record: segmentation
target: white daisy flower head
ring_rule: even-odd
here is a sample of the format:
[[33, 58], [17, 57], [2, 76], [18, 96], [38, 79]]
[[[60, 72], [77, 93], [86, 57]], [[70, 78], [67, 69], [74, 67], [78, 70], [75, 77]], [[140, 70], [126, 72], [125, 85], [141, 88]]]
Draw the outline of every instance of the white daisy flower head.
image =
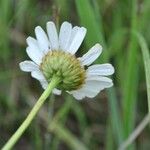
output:
[[53, 94], [60, 95], [62, 90], [64, 90], [71, 94], [78, 100], [80, 100], [86, 97], [92, 98], [96, 96], [100, 91], [106, 88], [113, 86], [112, 80], [106, 76], [112, 75], [114, 73], [114, 69], [112, 65], [107, 63], [108, 64], [101, 64], [91, 65], [100, 55], [102, 51], [102, 48], [100, 44], [96, 44], [85, 54], [82, 57], [76, 58], [75, 54], [83, 41], [86, 34], [86, 28], [77, 26], [73, 27], [70, 23], [64, 21], [61, 26], [59, 35], [58, 35], [56, 27], [53, 22], [48, 22], [46, 26], [47, 33], [39, 26], [36, 27], [35, 30], [36, 39], [28, 36], [27, 41], [28, 46], [26, 49], [26, 51], [31, 60], [27, 60], [20, 63], [20, 69], [26, 72], [31, 72], [31, 76], [39, 80], [43, 88], [46, 89], [49, 83], [54, 75], [61, 79], [61, 81], [57, 87], [53, 90]]

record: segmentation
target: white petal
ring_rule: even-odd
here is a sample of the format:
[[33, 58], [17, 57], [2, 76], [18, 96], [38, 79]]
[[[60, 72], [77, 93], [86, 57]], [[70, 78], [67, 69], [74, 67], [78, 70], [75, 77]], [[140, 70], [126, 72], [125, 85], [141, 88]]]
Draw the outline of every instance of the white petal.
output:
[[85, 96], [83, 97], [93, 98], [102, 90], [94, 90], [96, 91], [85, 88], [82, 88], [84, 89], [80, 90], [79, 94], [83, 93], [82, 94]]
[[[82, 88], [76, 91], [74, 91], [72, 92], [73, 96], [79, 100], [84, 98], [87, 97], [92, 98], [96, 96], [101, 90], [101, 89], [98, 85], [97, 87], [97, 83], [87, 82]], [[95, 85], [96, 83], [96, 87]], [[93, 86], [94, 84], [94, 88]]]
[[[46, 79], [42, 79], [44, 80], [40, 80], [40, 82], [42, 86], [43, 89], [46, 89], [48, 86], [48, 81], [47, 83]], [[61, 94], [61, 90], [59, 90], [55, 88], [54, 88], [52, 92], [54, 93], [52, 94], [59, 95]]]
[[29, 36], [26, 40], [27, 43], [30, 48], [35, 50], [39, 52], [40, 54], [44, 56], [44, 53], [40, 50], [37, 40], [32, 37]]
[[55, 88], [53, 90], [53, 94], [57, 95], [61, 95], [61, 90], [59, 90]]
[[59, 46], [58, 37], [57, 30], [55, 24], [52, 22], [48, 22], [47, 25], [47, 31], [50, 42], [51, 48], [53, 50], [58, 50]]
[[105, 88], [108, 88], [112, 86], [113, 84], [111, 79], [104, 77], [100, 77], [94, 76], [92, 77], [87, 79], [85, 84], [81, 89], [69, 92], [78, 100], [80, 100], [86, 97], [92, 98], [96, 96], [99, 92]]
[[95, 44], [89, 51], [80, 58], [79, 58], [82, 64], [83, 65], [87, 65], [87, 66], [94, 62], [99, 56], [101, 54], [102, 50], [102, 48], [100, 44]]
[[76, 26], [72, 28], [71, 34], [69, 42], [67, 46], [67, 51], [69, 51], [69, 48], [75, 37], [77, 33], [80, 28], [81, 27]]
[[47, 88], [48, 84], [48, 82], [44, 79], [45, 80], [40, 80], [41, 85], [44, 90]]
[[[69, 93], [73, 94], [74, 97], [78, 100], [80, 100], [86, 97], [92, 98], [96, 96], [100, 91], [100, 90], [99, 86], [97, 89], [97, 86], [93, 88], [92, 85], [94, 85], [89, 82], [87, 82], [82, 88], [78, 90], [72, 91]], [[90, 89], [89, 87], [90, 84]]]
[[75, 54], [78, 49], [83, 41], [86, 34], [86, 28], [82, 27], [81, 28], [75, 27], [73, 31], [72, 32], [71, 39], [71, 43], [69, 43], [69, 45], [67, 49], [67, 51], [71, 53], [71, 54]]
[[73, 41], [73, 40], [75, 37], [80, 28], [81, 27], [76, 26], [72, 28], [70, 40], [68, 45], [68, 49], [70, 45]]
[[114, 67], [110, 64], [103, 64], [99, 65], [101, 64], [95, 64], [97, 65], [93, 65], [89, 67], [88, 68], [86, 71], [87, 72], [87, 76], [96, 75], [104, 76], [111, 75], [114, 73]]
[[74, 99], [81, 100], [86, 97], [92, 98], [96, 96], [100, 91], [101, 90], [95, 91], [89, 89], [83, 88], [82, 89], [75, 91], [70, 92], [73, 96], [74, 97], [76, 98]]
[[72, 26], [70, 23], [66, 22], [65, 22], [61, 25], [59, 37], [59, 41], [60, 49], [65, 51], [69, 42], [71, 36]]
[[35, 32], [38, 43], [41, 50], [46, 54], [50, 49], [50, 47], [47, 35], [46, 34], [43, 29], [39, 26], [38, 25], [35, 29]]
[[43, 80], [45, 80], [45, 78], [43, 74], [40, 70], [36, 71], [31, 72], [31, 76], [36, 79], [40, 81]]
[[39, 69], [39, 66], [33, 62], [31, 61], [24, 61], [20, 63], [19, 64], [20, 68], [22, 71], [29, 72], [35, 71]]
[[81, 91], [78, 90], [69, 92], [68, 93], [73, 95], [74, 98], [78, 100], [83, 100], [81, 99], [85, 98], [85, 94]]
[[28, 47], [27, 46], [26, 51], [31, 60], [33, 60], [36, 64], [40, 65], [40, 64], [42, 61], [43, 54], [38, 50], [36, 49], [32, 49], [32, 47]]
[[[91, 76], [86, 79], [86, 83], [89, 83], [87, 82], [91, 83], [92, 82], [94, 84], [98, 84], [99, 87], [101, 87], [101, 90], [105, 88], [108, 88], [113, 86], [113, 83], [111, 79], [106, 77], [98, 76]], [[92, 87], [94, 88], [93, 84]]]

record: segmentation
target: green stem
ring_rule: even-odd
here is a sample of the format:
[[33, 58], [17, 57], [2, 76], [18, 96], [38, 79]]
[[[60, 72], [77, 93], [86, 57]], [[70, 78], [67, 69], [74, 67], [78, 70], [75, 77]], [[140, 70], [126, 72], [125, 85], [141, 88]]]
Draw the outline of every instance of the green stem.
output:
[[60, 81], [60, 79], [56, 77], [53, 77], [47, 88], [40, 97], [28, 115], [24, 121], [21, 125], [8, 141], [4, 146], [2, 149], [3, 150], [10, 150], [18, 140], [30, 124], [31, 122], [34, 118], [37, 113], [45, 101], [48, 97], [49, 95], [52, 91], [58, 84]]

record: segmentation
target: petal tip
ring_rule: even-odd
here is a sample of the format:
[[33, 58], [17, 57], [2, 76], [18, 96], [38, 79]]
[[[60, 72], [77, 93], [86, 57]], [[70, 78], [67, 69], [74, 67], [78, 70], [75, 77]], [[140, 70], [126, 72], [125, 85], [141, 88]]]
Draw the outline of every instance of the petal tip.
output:
[[109, 64], [109, 69], [111, 70], [111, 74], [109, 75], [111, 75], [115, 73], [115, 69], [112, 64]]
[[20, 62], [19, 64], [19, 68], [23, 71], [24, 71], [23, 67], [21, 66], [23, 66], [23, 62]]
[[111, 64], [112, 70], [112, 74], [114, 74], [115, 73], [115, 69]]
[[35, 26], [35, 33], [36, 35], [39, 31], [40, 33], [42, 29], [43, 30], [41, 26], [37, 26], [36, 28]]
[[99, 51], [101, 54], [102, 50], [102, 46], [98, 43], [96, 44], [95, 45], [95, 46], [98, 52]]
[[46, 24], [46, 26], [48, 26], [55, 25], [53, 21], [48, 21]]
[[82, 31], [84, 31], [86, 34], [87, 30], [85, 27], [84, 27], [81, 27]]

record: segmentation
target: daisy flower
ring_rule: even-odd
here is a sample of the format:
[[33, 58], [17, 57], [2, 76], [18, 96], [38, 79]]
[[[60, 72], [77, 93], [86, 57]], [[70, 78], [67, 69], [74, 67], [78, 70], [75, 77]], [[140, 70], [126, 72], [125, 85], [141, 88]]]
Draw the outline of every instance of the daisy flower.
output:
[[62, 90], [64, 90], [71, 94], [78, 100], [80, 100], [86, 97], [92, 98], [96, 96], [100, 91], [106, 88], [113, 86], [112, 80], [106, 76], [112, 75], [114, 73], [114, 69], [112, 65], [107, 63], [108, 64], [99, 64], [91, 65], [100, 55], [102, 51], [102, 48], [100, 44], [96, 44], [85, 54], [77, 59], [75, 55], [80, 46], [83, 41], [86, 34], [86, 28], [77, 26], [73, 27], [70, 23], [64, 22], [61, 26], [59, 35], [58, 35], [56, 27], [53, 22], [48, 22], [46, 26], [47, 33], [39, 26], [36, 27], [35, 30], [36, 39], [32, 37], [28, 37], [26, 41], [28, 46], [26, 49], [26, 51], [31, 60], [27, 60], [20, 63], [20, 69], [26, 72], [31, 72], [31, 76], [36, 79], [39, 80], [43, 88], [46, 89], [49, 83], [54, 75], [58, 77], [61, 81], [57, 87], [57, 88], [53, 89], [53, 93], [59, 95], [61, 94]]

